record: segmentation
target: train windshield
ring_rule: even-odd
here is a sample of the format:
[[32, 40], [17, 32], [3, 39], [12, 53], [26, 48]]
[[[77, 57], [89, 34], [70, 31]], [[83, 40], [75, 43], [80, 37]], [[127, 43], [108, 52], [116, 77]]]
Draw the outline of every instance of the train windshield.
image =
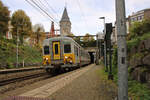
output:
[[65, 44], [64, 47], [64, 53], [71, 53], [71, 45], [69, 44]]
[[44, 46], [44, 54], [46, 55], [50, 53], [49, 48], [49, 46]]
[[55, 54], [58, 54], [58, 44], [55, 44]]

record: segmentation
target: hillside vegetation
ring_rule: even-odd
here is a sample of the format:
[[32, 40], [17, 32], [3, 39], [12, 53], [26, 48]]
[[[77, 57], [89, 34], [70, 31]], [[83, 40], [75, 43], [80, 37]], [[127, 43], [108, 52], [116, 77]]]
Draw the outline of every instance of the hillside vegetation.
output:
[[[16, 65], [17, 58], [16, 55], [16, 51], [17, 49], [16, 44], [13, 40], [9, 40], [2, 38], [0, 40], [0, 66], [1, 70], [3, 68], [14, 68]], [[42, 56], [41, 49], [37, 48], [38, 47], [33, 47], [25, 45], [20, 45], [19, 43], [18, 52], [19, 50], [18, 55], [19, 67], [22, 67], [23, 65], [23, 60], [26, 67], [27, 66], [40, 65], [42, 61]]]
[[[129, 78], [128, 83], [129, 89], [128, 87], [129, 96], [133, 98], [133, 100], [150, 100], [150, 92], [149, 88], [150, 84], [150, 60], [149, 62], [150, 56], [150, 20], [145, 20], [141, 22], [135, 22], [130, 29], [130, 33], [127, 38], [127, 42], [128, 62], [128, 72]], [[112, 58], [113, 68], [113, 73], [115, 82], [117, 83], [118, 78], [117, 75], [117, 46], [114, 46], [113, 59]]]

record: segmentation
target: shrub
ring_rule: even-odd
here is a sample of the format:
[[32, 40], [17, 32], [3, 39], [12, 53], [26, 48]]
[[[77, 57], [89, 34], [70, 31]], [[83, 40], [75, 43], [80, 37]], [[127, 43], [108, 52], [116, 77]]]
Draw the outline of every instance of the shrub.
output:
[[134, 22], [131, 27], [130, 29], [129, 40], [130, 40], [139, 36], [141, 36], [146, 33], [149, 33], [150, 31], [150, 27], [149, 29], [150, 25], [150, 19], [146, 19], [148, 20], [145, 20], [141, 22]]

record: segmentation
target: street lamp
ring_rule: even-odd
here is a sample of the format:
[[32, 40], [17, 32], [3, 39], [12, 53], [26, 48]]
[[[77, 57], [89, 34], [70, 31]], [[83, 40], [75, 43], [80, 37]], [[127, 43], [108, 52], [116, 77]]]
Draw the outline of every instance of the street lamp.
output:
[[103, 19], [104, 23], [103, 21], [104, 27], [104, 34], [103, 32], [104, 36], [104, 61], [106, 69], [105, 71], [108, 72], [107, 59], [107, 50], [105, 38], [106, 32], [106, 28], [105, 21], [105, 17], [101, 17], [98, 19]]
[[106, 30], [105, 23], [105, 17], [101, 17], [98, 19], [103, 19], [104, 23], [103, 21], [104, 27], [104, 36], [106, 34]]

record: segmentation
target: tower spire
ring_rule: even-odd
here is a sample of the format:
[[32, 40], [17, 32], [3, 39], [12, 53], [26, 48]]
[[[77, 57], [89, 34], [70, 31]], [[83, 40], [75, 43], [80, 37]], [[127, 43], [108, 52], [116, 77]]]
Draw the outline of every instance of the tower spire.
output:
[[68, 13], [66, 7], [65, 7], [61, 20], [62, 21], [70, 21], [69, 16], [68, 18]]
[[62, 17], [60, 21], [60, 32], [61, 36], [66, 36], [70, 34], [71, 32], [71, 24], [70, 19], [68, 15], [66, 7], [65, 6]]

